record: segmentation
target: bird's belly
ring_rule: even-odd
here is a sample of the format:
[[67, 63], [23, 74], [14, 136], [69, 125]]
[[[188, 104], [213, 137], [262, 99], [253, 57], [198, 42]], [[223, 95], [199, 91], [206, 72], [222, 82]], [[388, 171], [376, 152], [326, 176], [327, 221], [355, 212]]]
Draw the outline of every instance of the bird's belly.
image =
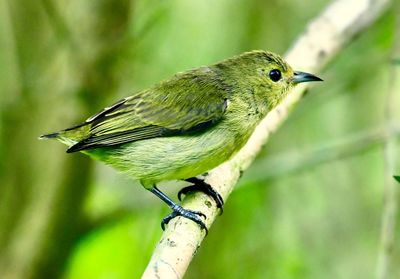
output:
[[184, 179], [199, 175], [217, 166], [227, 160], [241, 148], [247, 140], [248, 136], [239, 134], [225, 129], [214, 129], [198, 135], [188, 135], [184, 136], [156, 138], [129, 143], [116, 148], [107, 148], [99, 149], [88, 152], [88, 154], [128, 174], [135, 179], [139, 179], [146, 184], [150, 185], [163, 180], [169, 180]]

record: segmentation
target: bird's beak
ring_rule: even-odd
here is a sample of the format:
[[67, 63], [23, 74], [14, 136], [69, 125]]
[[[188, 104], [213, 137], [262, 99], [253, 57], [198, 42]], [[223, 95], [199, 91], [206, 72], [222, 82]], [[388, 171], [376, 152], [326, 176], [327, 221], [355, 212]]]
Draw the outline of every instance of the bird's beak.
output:
[[322, 79], [316, 76], [309, 73], [297, 71], [295, 71], [293, 77], [293, 83], [297, 84], [300, 83], [304, 82], [319, 81], [323, 81]]

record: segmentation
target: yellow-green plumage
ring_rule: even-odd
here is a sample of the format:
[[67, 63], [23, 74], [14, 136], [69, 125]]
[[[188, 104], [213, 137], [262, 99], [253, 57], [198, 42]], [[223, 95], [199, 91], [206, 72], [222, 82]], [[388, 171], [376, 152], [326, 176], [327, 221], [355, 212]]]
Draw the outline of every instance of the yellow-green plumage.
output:
[[[141, 181], [144, 186], [151, 186], [163, 180], [185, 179], [199, 175], [229, 159], [233, 155], [244, 145], [256, 126], [269, 110], [276, 106], [297, 82], [319, 80], [315, 77], [310, 79], [296, 80], [296, 73], [278, 55], [264, 51], [252, 51], [209, 66], [198, 68], [177, 74], [171, 78], [124, 99], [96, 114], [80, 125], [42, 137], [56, 138], [69, 146], [68, 152], [81, 151], [118, 169]], [[270, 77], [273, 70], [278, 70], [281, 76], [276, 82]]]

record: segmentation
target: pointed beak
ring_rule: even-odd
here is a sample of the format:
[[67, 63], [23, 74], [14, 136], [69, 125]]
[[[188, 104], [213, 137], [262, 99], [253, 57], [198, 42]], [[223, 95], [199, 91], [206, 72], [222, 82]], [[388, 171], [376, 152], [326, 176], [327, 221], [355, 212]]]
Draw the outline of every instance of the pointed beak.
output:
[[298, 71], [295, 71], [293, 77], [293, 83], [297, 84], [300, 83], [304, 82], [319, 81], [323, 81], [322, 79], [316, 76], [309, 73], [302, 72]]

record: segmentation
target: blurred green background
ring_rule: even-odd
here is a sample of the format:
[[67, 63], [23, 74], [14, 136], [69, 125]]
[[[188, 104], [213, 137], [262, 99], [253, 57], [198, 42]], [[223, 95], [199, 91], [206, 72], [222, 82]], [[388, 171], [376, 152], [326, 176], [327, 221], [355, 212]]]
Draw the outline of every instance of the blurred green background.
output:
[[[36, 140], [39, 135], [79, 123], [91, 114], [122, 97], [146, 87], [179, 71], [207, 64], [253, 49], [266, 49], [283, 54], [305, 27], [331, 1], [323, 0], [290, 1], [286, 0], [168, 0], [96, 0], [92, 1], [70, 0], [0, 0], [0, 278], [124, 279], [140, 277], [161, 234], [160, 220], [168, 211], [164, 204], [144, 190], [138, 183], [80, 154], [65, 154], [65, 146], [55, 142]], [[389, 175], [385, 168], [384, 149], [386, 134], [385, 102], [390, 88], [396, 12], [391, 8], [374, 25], [359, 36], [320, 74], [326, 81], [312, 88], [279, 130], [270, 140], [249, 170], [244, 175], [226, 203], [224, 214], [218, 218], [187, 272], [186, 278], [374, 278], [378, 254], [385, 178]], [[400, 278], [400, 251], [397, 237], [389, 278]], [[179, 186], [163, 188], [173, 197]]]

